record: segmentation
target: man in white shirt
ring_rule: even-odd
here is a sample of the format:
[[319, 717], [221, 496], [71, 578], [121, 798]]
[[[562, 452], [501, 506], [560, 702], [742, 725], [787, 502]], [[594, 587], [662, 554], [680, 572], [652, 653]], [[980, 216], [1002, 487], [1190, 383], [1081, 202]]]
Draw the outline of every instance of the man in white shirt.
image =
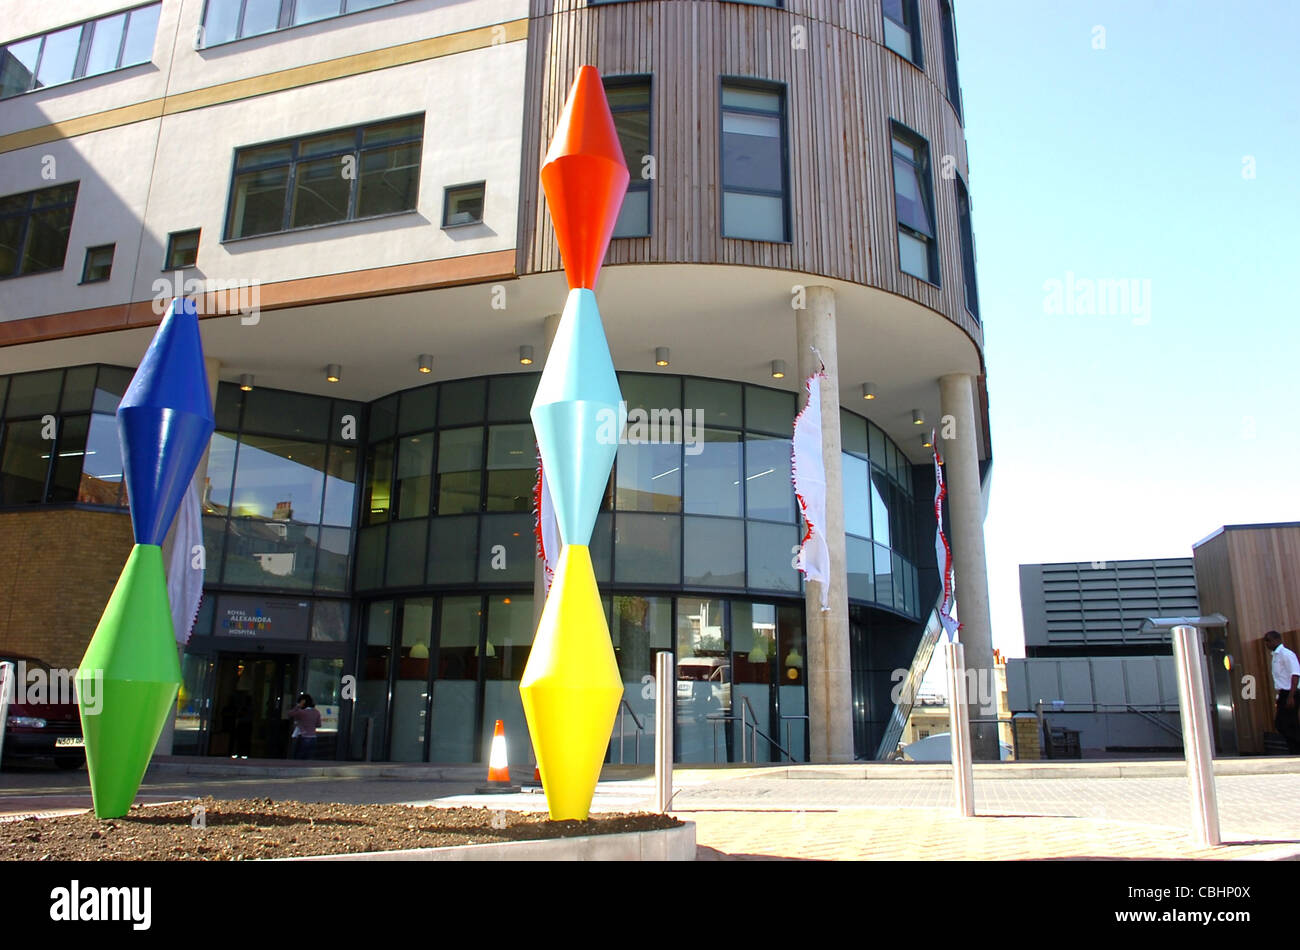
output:
[[1286, 740], [1289, 753], [1300, 754], [1300, 720], [1297, 715], [1300, 710], [1300, 661], [1295, 653], [1283, 645], [1281, 635], [1276, 631], [1269, 631], [1265, 636], [1265, 644], [1272, 654], [1272, 674], [1277, 697], [1276, 727]]

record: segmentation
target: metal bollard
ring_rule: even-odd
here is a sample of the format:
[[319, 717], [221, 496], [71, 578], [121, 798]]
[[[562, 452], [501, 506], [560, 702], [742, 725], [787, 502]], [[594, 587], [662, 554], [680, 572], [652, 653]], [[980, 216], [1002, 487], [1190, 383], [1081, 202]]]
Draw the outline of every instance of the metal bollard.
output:
[[7, 723], [7, 716], [10, 694], [14, 689], [15, 665], [10, 662], [1, 662], [0, 667], [0, 760], [2, 762], [5, 731]]
[[656, 656], [655, 757], [655, 790], [654, 811], [663, 814], [670, 810], [672, 799], [673, 748], [673, 731], [675, 723], [675, 694], [673, 657], [671, 653], [661, 652]]
[[1221, 839], [1213, 765], [1209, 717], [1205, 684], [1206, 667], [1199, 631], [1195, 626], [1181, 625], [1171, 628], [1178, 686], [1184, 746], [1192, 810], [1192, 825], [1195, 839], [1203, 846], [1221, 845]]
[[959, 642], [950, 642], [945, 645], [945, 658], [947, 663], [950, 718], [950, 742], [956, 807], [959, 814], [966, 817], [975, 816], [974, 801], [973, 774], [967, 687], [965, 673], [963, 645]]

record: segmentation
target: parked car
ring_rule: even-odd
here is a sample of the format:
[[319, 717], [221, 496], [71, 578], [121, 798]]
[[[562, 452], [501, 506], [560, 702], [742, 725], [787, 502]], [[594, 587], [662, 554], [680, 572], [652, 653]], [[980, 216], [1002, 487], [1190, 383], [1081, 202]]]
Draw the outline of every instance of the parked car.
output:
[[5, 763], [44, 758], [51, 759], [58, 768], [68, 770], [78, 769], [85, 764], [84, 742], [78, 706], [70, 691], [66, 696], [52, 695], [60, 690], [48, 689], [44, 698], [56, 701], [35, 703], [23, 701], [28, 695], [24, 685], [32, 681], [26, 678], [33, 669], [42, 670], [48, 684], [54, 684], [56, 680], [49, 665], [39, 659], [20, 655], [0, 655], [0, 661], [13, 663], [16, 687], [7, 709], [3, 747], [3, 758]]

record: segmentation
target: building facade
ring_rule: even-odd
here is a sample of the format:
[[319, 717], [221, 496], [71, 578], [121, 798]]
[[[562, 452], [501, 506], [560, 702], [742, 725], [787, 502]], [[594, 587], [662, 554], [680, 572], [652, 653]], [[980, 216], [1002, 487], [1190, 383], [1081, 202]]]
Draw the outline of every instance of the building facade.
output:
[[[517, 689], [542, 600], [532, 518], [536, 457], [528, 411], [565, 287], [537, 173], [568, 87], [581, 64], [600, 69], [633, 178], [598, 287], [610, 347], [631, 415], [591, 545], [626, 692], [610, 755], [626, 763], [649, 756], [654, 656], [669, 650], [678, 668], [676, 758], [685, 762], [872, 758], [892, 712], [893, 671], [911, 665], [936, 600], [930, 429], [941, 431], [968, 665], [992, 668], [982, 526], [991, 451], [953, 11], [947, 0], [788, 0], [784, 3], [656, 0], [171, 0], [137, 5], [79, 0], [21, 8], [0, 37], [0, 647], [70, 667], [78, 662], [131, 544], [112, 413], [171, 296], [196, 297], [218, 425], [200, 472], [206, 577], [201, 613], [186, 651], [172, 747], [190, 754], [280, 756], [287, 746], [283, 713], [304, 688], [326, 712], [321, 756], [440, 762], [481, 761], [494, 719], [505, 720], [512, 762], [532, 762]], [[808, 597], [792, 560], [803, 531], [790, 481], [790, 434], [807, 375], [822, 365], [831, 610]]]
[[1176, 676], [1169, 630], [1144, 630], [1147, 618], [1200, 615], [1196, 575], [1191, 558], [1050, 563], [1019, 566], [1026, 658], [1006, 661], [1009, 704], [1012, 712], [1032, 712], [1047, 719], [1051, 725], [1078, 731], [1083, 751], [1178, 751], [1182, 745]]

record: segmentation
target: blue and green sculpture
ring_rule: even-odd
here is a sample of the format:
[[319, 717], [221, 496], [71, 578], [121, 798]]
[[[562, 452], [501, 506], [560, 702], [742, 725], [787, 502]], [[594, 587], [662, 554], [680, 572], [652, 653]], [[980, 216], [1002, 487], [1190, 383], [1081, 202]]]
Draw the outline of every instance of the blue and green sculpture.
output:
[[135, 544], [81, 662], [76, 679], [80, 695], [98, 671], [102, 671], [102, 689], [94, 710], [80, 709], [95, 815], [102, 819], [122, 816], [129, 810], [177, 694], [181, 678], [161, 546], [215, 427], [194, 301], [177, 299], [163, 319], [116, 413]]

